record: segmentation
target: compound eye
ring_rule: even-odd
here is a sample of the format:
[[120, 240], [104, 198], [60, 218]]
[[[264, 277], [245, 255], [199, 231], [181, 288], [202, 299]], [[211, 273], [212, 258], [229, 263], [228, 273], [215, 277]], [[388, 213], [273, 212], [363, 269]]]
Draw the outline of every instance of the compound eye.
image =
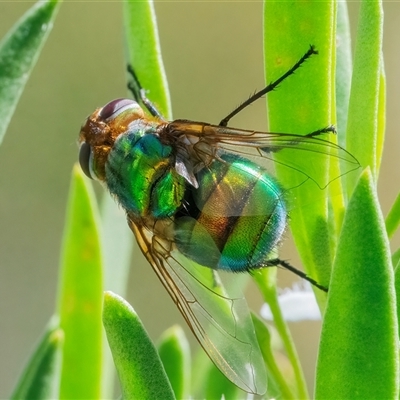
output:
[[92, 160], [92, 150], [90, 145], [85, 142], [83, 142], [80, 147], [79, 154], [79, 162], [83, 172], [91, 179], [93, 179], [91, 172], [92, 170], [91, 166]]
[[103, 107], [99, 114], [99, 117], [104, 120], [105, 120], [120, 113], [120, 112], [136, 103], [135, 101], [128, 99], [117, 99], [110, 102]]

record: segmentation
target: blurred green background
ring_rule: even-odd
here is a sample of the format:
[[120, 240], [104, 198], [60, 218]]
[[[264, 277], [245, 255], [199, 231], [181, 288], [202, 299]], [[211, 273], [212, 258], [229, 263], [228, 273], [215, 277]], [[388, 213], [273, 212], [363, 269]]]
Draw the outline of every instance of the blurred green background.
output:
[[[122, 6], [120, 2], [80, 2], [64, 1], [53, 30], [23, 94], [0, 151], [0, 399], [8, 396], [32, 348], [40, 336], [55, 307], [60, 248], [71, 169], [77, 158], [77, 137], [81, 123], [96, 108], [115, 98], [127, 96], [123, 41]], [[157, 1], [155, 5], [163, 56], [171, 94], [174, 117], [216, 123], [250, 94], [264, 86], [262, 44], [262, 2], [213, 2]], [[380, 198], [385, 214], [399, 191], [400, 184], [399, 162], [400, 154], [399, 118], [400, 86], [398, 75], [400, 68], [400, 3], [384, 3], [385, 16], [384, 49], [388, 88], [387, 115], [387, 132], [380, 184]], [[154, 339], [165, 329], [176, 322], [185, 324], [148, 265], [141, 261], [132, 270], [127, 299], [133, 304]], [[292, 324], [302, 361], [306, 367], [306, 375], [312, 382], [319, 323]], [[233, 120], [232, 126], [266, 130], [265, 102], [261, 100]], [[1, 38], [14, 23], [32, 4], [0, 1], [0, 32]], [[298, 257], [286, 243], [280, 254], [298, 266]], [[358, 3], [352, 3], [350, 8], [353, 31], [357, 18]], [[278, 90], [290, 90], [289, 81]], [[299, 49], [300, 56], [310, 43], [304, 43], [304, 49]], [[257, 294], [251, 303], [258, 306]], [[288, 274], [283, 273], [282, 287]]]

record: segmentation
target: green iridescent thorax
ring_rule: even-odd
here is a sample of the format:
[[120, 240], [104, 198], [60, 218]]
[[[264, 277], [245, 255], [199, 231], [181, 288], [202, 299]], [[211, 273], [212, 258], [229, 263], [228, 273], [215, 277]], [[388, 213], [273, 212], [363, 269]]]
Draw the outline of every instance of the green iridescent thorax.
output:
[[157, 124], [141, 122], [130, 126], [129, 131], [119, 136], [115, 142], [109, 154], [105, 167], [107, 185], [111, 193], [115, 195], [123, 207], [129, 212], [139, 217], [165, 218], [173, 215], [180, 206], [184, 193], [184, 180], [175, 170], [175, 159], [171, 146], [162, 144], [156, 132]]
[[175, 223], [176, 239], [177, 245], [181, 252], [198, 263], [217, 269], [223, 269], [237, 272], [262, 267], [268, 258], [269, 254], [278, 244], [286, 228], [287, 212], [282, 191], [278, 183], [265, 171], [249, 160], [233, 155], [226, 154], [221, 157], [224, 162], [215, 160], [210, 167], [199, 172], [196, 177], [199, 183], [199, 189], [191, 189], [188, 198], [192, 202], [192, 206], [189, 210], [188, 214], [176, 219]]

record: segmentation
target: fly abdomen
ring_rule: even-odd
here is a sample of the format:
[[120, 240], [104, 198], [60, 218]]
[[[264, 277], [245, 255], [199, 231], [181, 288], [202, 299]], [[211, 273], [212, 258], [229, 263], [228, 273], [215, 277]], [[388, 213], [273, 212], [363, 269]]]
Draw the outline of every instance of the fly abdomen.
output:
[[178, 249], [189, 258], [204, 266], [236, 272], [244, 271], [263, 266], [269, 253], [275, 248], [286, 228], [287, 214], [282, 191], [277, 182], [264, 170], [249, 160], [230, 154], [226, 154], [221, 157], [222, 161], [216, 160], [208, 167], [199, 172], [196, 177], [199, 183], [199, 189], [191, 188], [185, 199], [190, 205], [186, 208], [187, 214], [175, 219], [175, 238]]

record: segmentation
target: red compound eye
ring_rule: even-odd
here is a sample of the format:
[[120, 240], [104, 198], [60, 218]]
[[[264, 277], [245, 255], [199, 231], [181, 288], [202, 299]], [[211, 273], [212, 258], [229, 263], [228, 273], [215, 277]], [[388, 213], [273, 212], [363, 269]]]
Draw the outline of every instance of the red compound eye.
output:
[[128, 99], [115, 99], [107, 104], [103, 107], [99, 114], [99, 117], [104, 120], [105, 120], [111, 117], [115, 114], [119, 112], [124, 108], [131, 105], [135, 104], [136, 102], [132, 100]]

